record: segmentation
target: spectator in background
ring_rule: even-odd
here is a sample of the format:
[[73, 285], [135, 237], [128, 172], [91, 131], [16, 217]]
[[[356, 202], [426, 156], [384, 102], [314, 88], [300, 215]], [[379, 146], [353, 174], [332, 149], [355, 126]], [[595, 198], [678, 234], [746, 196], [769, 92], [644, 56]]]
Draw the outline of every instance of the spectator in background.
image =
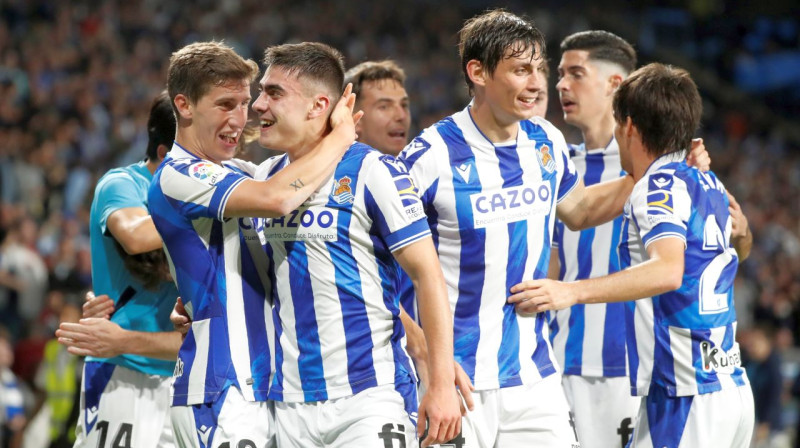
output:
[[14, 358], [8, 331], [0, 326], [0, 447], [5, 448], [9, 446], [11, 440], [18, 437], [26, 422], [24, 407], [23, 395], [17, 378], [11, 370]]
[[747, 331], [742, 339], [744, 366], [751, 383], [754, 397], [756, 426], [753, 441], [754, 448], [769, 448], [777, 446], [780, 439], [785, 439], [784, 429], [781, 415], [782, 405], [783, 378], [781, 372], [781, 356], [774, 347], [774, 341], [775, 331], [771, 326], [760, 324]]

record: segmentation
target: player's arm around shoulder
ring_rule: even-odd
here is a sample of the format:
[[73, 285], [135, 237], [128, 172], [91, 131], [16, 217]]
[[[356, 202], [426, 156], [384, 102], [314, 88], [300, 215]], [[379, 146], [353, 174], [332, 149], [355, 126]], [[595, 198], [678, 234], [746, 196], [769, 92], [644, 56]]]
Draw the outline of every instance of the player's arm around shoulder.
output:
[[428, 437], [423, 441], [422, 446], [451, 440], [459, 433], [461, 422], [461, 403], [455, 387], [455, 374], [453, 366], [453, 322], [444, 279], [431, 236], [427, 236], [395, 251], [394, 256], [410, 277], [414, 286], [419, 306], [419, 311], [428, 351], [429, 386], [419, 406], [418, 435], [422, 435], [428, 421]]
[[127, 254], [134, 255], [143, 253], [162, 248], [162, 240], [155, 226], [151, 217], [146, 209], [138, 207], [128, 207], [119, 209], [111, 213], [107, 220], [107, 228], [112, 237], [116, 240]]
[[730, 192], [726, 191], [729, 202], [729, 211], [731, 216], [732, 224], [731, 242], [737, 253], [740, 263], [749, 257], [753, 242], [753, 236], [750, 230], [747, 218], [738, 202]]
[[356, 96], [351, 93], [353, 87], [349, 84], [344, 94], [334, 108], [330, 120], [332, 130], [311, 151], [294, 161], [267, 180], [246, 180], [234, 189], [227, 201], [224, 212], [224, 217], [263, 217], [268, 218], [286, 215], [298, 207], [316, 191], [331, 175], [343, 155], [356, 139], [355, 125], [363, 114], [359, 112], [352, 114]]
[[557, 204], [557, 215], [572, 231], [581, 230], [593, 227], [611, 220], [622, 213], [623, 207], [633, 188], [634, 182], [632, 176], [628, 175], [616, 179], [606, 181], [587, 187], [580, 181], [570, 193]]

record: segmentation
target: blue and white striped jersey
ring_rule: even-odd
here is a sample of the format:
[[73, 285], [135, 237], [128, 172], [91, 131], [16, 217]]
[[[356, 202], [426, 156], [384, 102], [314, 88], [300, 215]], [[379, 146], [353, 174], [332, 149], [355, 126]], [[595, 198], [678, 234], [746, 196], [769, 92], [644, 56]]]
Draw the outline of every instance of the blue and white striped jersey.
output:
[[670, 396], [683, 396], [710, 393], [726, 388], [747, 385], [747, 378], [741, 365], [739, 347], [735, 340], [736, 316], [733, 304], [733, 284], [739, 260], [734, 249], [730, 247], [731, 221], [725, 188], [712, 172], [703, 173], [686, 165], [683, 151], [663, 155], [653, 162], [643, 177], [637, 182], [625, 207], [620, 254], [621, 269], [640, 264], [648, 259], [646, 248], [652, 242], [662, 238], [679, 238], [686, 243], [685, 264], [682, 286], [675, 291], [626, 303], [627, 340], [632, 394], [646, 396], [653, 387], [661, 388]]
[[[550, 313], [550, 338], [556, 357], [565, 374], [599, 377], [627, 376], [624, 317], [624, 303], [605, 304], [575, 305], [570, 308]], [[572, 231], [561, 221], [556, 222], [553, 245], [557, 246], [560, 264], [559, 280], [571, 281], [602, 276], [618, 271], [619, 265], [617, 249], [622, 221], [621, 216], [612, 221], [583, 231]], [[570, 157], [587, 186], [618, 178], [625, 173], [620, 167], [619, 146], [613, 137], [606, 147], [587, 151], [584, 145], [570, 145]]]
[[521, 317], [507, 301], [511, 287], [522, 280], [546, 278], [557, 202], [566, 197], [579, 182], [579, 176], [568, 156], [566, 143], [560, 131], [543, 119], [521, 122], [516, 140], [504, 145], [493, 145], [474, 124], [468, 107], [430, 127], [410, 143], [401, 154], [419, 190], [443, 269], [454, 319], [455, 356], [479, 391], [535, 382], [556, 372], [556, 365], [548, 337], [548, 328], [545, 313]]
[[226, 163], [222, 166], [198, 158], [176, 144], [155, 174], [149, 193], [150, 211], [157, 229], [163, 238], [172, 274], [193, 324], [181, 347], [175, 369], [175, 380], [173, 386], [173, 405], [187, 405], [211, 402], [226, 388], [232, 385], [240, 389], [247, 400], [266, 401], [273, 362], [269, 342], [274, 333], [267, 269], [269, 261], [264, 253], [258, 231], [264, 220], [248, 218], [227, 218], [223, 216], [227, 201], [234, 189], [250, 176], [233, 163]]
[[[413, 371], [405, 348], [404, 331], [400, 321], [397, 288], [398, 271], [392, 252], [431, 235], [415, 188], [408, 175], [404, 164], [363, 144], [355, 143], [346, 153], [336, 168], [332, 179], [290, 215], [266, 221], [263, 231], [271, 261], [270, 268], [276, 311], [278, 315], [275, 374], [269, 397], [278, 401], [307, 402], [345, 397], [377, 385], [414, 383]], [[260, 164], [256, 179], [267, 178], [289, 163], [286, 154]], [[415, 402], [408, 409], [416, 413], [416, 397], [407, 397]]]

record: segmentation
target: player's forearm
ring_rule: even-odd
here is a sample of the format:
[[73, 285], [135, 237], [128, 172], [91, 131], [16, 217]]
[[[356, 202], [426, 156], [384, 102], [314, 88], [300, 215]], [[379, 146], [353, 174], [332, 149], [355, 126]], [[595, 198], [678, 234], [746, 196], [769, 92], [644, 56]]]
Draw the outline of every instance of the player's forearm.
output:
[[157, 231], [150, 215], [148, 215], [146, 210], [137, 208], [129, 208], [115, 211], [109, 218], [107, 223], [108, 229], [112, 236], [129, 255], [135, 255], [162, 248], [162, 239]]
[[678, 289], [682, 285], [683, 269], [683, 260], [655, 258], [643, 263], [609, 275], [575, 282], [577, 303], [585, 304], [619, 302], [634, 300], [661, 294]]
[[409, 354], [414, 360], [416, 362], [427, 362], [428, 353], [427, 350], [427, 344], [424, 332], [420, 326], [409, 316], [402, 306], [400, 308], [400, 318], [406, 334], [406, 347]]
[[431, 387], [451, 387], [455, 379], [453, 367], [453, 321], [448, 301], [444, 280], [440, 272], [427, 273], [415, 282], [415, 289], [418, 297], [420, 318], [423, 323], [423, 329], [427, 348]]
[[747, 259], [751, 251], [752, 246], [753, 242], [753, 237], [748, 226], [745, 230], [745, 235], [738, 237], [732, 238], [732, 244], [737, 253], [740, 263]]
[[624, 206], [632, 191], [634, 184], [632, 176], [625, 176], [618, 179], [603, 182], [587, 187], [586, 192], [587, 216], [580, 229], [593, 227], [609, 221], [620, 215], [622, 213]]
[[180, 334], [176, 331], [166, 332], [150, 332], [126, 331], [119, 342], [123, 353], [143, 356], [147, 357], [174, 361], [177, 357], [182, 341]]

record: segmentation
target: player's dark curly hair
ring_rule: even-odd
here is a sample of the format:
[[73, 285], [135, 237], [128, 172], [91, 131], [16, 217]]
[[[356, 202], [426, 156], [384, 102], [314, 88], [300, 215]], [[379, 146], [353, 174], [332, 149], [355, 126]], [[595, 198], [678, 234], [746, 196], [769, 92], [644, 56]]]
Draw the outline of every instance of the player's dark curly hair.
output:
[[172, 280], [167, 259], [163, 249], [158, 249], [148, 252], [133, 255], [126, 253], [119, 243], [115, 242], [115, 246], [123, 261], [125, 267], [135, 278], [141, 282], [146, 289], [153, 291], [158, 289], [162, 282], [168, 281]]
[[161, 144], [171, 149], [176, 133], [176, 120], [171, 101], [168, 92], [164, 91], [153, 101], [147, 123], [148, 143], [146, 154], [149, 161], [158, 159], [158, 153], [157, 149]]

